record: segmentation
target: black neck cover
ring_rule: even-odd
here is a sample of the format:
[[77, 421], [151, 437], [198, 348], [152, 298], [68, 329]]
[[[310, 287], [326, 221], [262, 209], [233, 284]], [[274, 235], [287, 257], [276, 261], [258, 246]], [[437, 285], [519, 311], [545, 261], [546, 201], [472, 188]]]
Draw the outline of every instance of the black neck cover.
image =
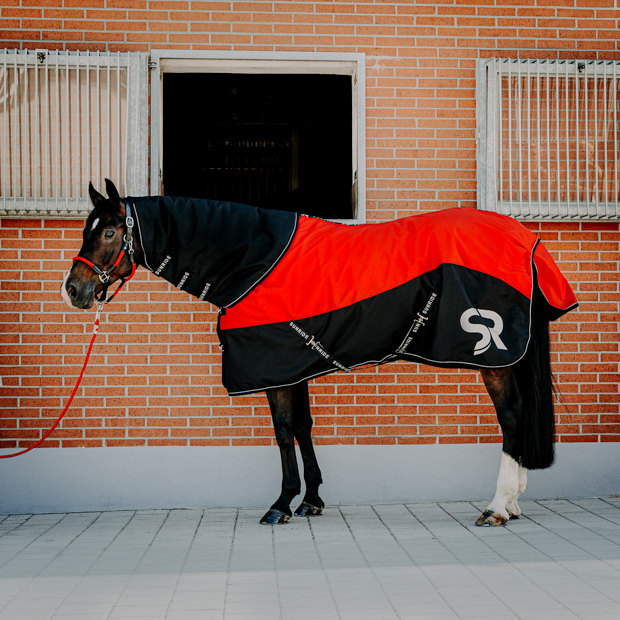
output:
[[296, 232], [298, 217], [296, 213], [262, 209], [245, 205], [201, 199], [156, 196], [152, 197], [126, 197], [134, 208], [144, 255], [142, 261], [146, 267], [178, 288], [188, 292], [199, 299], [208, 301], [220, 307], [230, 307], [239, 301], [267, 276], [287, 250]]

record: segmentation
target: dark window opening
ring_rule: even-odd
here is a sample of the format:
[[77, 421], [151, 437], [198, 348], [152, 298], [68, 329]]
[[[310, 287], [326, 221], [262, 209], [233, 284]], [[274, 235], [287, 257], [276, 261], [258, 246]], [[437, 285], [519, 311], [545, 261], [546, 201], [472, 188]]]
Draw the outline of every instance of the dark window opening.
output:
[[355, 194], [353, 184], [352, 127], [352, 88], [350, 75], [331, 75], [165, 73], [163, 81], [163, 191], [167, 195], [207, 198], [299, 212], [326, 218], [346, 219], [355, 217]]

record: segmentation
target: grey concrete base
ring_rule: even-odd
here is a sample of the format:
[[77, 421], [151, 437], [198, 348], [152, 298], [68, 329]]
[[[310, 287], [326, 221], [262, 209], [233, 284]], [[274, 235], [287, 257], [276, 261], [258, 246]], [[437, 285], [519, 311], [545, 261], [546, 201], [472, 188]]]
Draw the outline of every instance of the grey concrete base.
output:
[[[278, 496], [281, 482], [279, 453], [277, 447], [149, 447], [144, 448], [38, 449], [20, 457], [0, 461], [0, 514], [19, 513], [71, 512], [145, 508], [268, 507]], [[325, 481], [320, 493], [327, 504], [361, 504], [424, 501], [490, 499], [495, 489], [501, 452], [500, 444], [482, 445], [374, 446], [318, 446], [317, 453]], [[525, 498], [530, 499], [594, 497], [620, 494], [620, 444], [558, 444], [556, 464], [549, 470], [531, 472]]]

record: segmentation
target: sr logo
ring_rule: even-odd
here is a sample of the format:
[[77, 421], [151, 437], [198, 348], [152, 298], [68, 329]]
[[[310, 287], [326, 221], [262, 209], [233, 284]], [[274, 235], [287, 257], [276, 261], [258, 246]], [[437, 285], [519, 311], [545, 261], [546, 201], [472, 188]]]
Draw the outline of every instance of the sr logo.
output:
[[[463, 330], [470, 333], [479, 333], [483, 337], [475, 344], [474, 355], [482, 354], [490, 348], [492, 340], [498, 349], [507, 350], [507, 348], [499, 337], [503, 329], [503, 321], [500, 315], [493, 311], [474, 308], [470, 308], [461, 314], [460, 323]], [[489, 327], [479, 323], [470, 323], [470, 318], [478, 316], [493, 321], [493, 326]]]

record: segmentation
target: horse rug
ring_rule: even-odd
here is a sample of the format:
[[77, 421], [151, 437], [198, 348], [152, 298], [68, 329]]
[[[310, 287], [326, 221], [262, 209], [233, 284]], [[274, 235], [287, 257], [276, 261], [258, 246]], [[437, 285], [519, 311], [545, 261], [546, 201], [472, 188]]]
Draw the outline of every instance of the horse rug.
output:
[[232, 396], [293, 384], [322, 375], [397, 360], [407, 360], [441, 367], [496, 368], [514, 365], [527, 353], [530, 337], [534, 292], [539, 288], [540, 311], [553, 321], [578, 305], [575, 295], [545, 248], [531, 231], [510, 217], [466, 208], [450, 209], [379, 224], [348, 226], [292, 213], [214, 201], [167, 197], [128, 198], [134, 205], [147, 268], [196, 297], [219, 306], [218, 333], [222, 348], [223, 384]]

